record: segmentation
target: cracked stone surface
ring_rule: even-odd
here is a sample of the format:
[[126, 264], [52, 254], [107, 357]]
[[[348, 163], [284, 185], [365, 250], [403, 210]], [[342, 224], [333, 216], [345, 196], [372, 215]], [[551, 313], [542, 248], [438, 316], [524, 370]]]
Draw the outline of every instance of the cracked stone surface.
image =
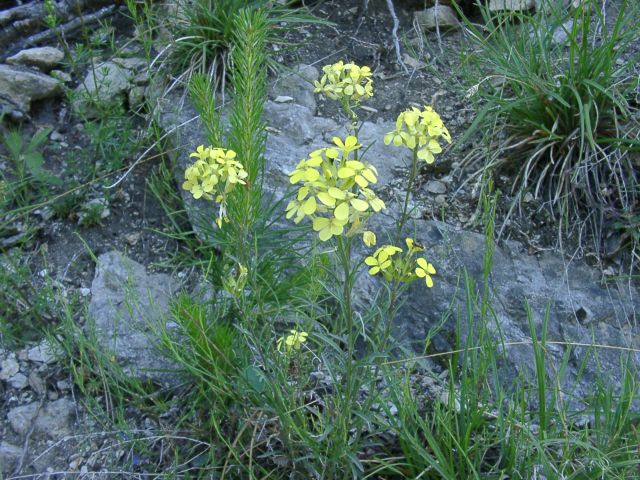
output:
[[159, 370], [174, 368], [155, 349], [155, 343], [157, 322], [166, 322], [170, 299], [177, 290], [177, 283], [168, 275], [161, 273], [152, 274], [147, 272], [144, 266], [128, 258], [119, 252], [114, 251], [99, 255], [95, 276], [91, 286], [92, 297], [88, 313], [95, 323], [95, 329], [99, 344], [112, 352], [120, 365], [130, 374], [142, 378], [150, 378], [161, 381], [168, 379], [167, 374]]

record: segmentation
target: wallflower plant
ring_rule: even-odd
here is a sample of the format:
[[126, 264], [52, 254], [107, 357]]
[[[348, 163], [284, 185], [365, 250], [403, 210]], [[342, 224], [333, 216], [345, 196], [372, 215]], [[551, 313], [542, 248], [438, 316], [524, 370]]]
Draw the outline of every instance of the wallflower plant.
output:
[[277, 340], [277, 348], [279, 352], [286, 354], [290, 354], [300, 350], [306, 342], [308, 337], [308, 333], [304, 331], [299, 331], [293, 328], [288, 335], [282, 337]]
[[204, 198], [208, 200], [213, 200], [220, 205], [218, 216], [215, 223], [221, 228], [223, 221], [227, 221], [226, 214], [226, 197], [234, 189], [237, 184], [245, 185], [248, 174], [241, 163], [235, 159], [236, 151], [221, 148], [205, 147], [201, 145], [189, 156], [198, 159], [185, 170], [185, 181], [181, 187], [190, 192], [195, 199]]
[[443, 138], [447, 143], [451, 143], [451, 136], [439, 115], [429, 106], [425, 106], [422, 110], [412, 107], [400, 113], [396, 121], [396, 128], [384, 136], [384, 141], [386, 145], [392, 144], [397, 147], [403, 147], [412, 151], [412, 161], [408, 185], [406, 191], [400, 218], [397, 223], [396, 234], [396, 239], [399, 239], [402, 229], [406, 223], [409, 213], [408, 208], [409, 200], [418, 171], [418, 159], [424, 160], [428, 164], [435, 162], [435, 155], [442, 152], [442, 148], [438, 140]]

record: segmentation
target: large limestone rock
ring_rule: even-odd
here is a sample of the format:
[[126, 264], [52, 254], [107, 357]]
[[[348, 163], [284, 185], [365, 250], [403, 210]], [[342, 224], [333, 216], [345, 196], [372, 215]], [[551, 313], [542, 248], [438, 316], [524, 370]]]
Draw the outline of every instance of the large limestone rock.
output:
[[295, 103], [309, 109], [311, 113], [315, 113], [316, 107], [316, 100], [313, 91], [314, 89], [313, 82], [318, 79], [319, 72], [316, 67], [309, 65], [299, 65], [290, 71], [284, 73], [275, 81], [271, 87], [270, 96], [273, 100], [279, 97], [291, 97]]
[[16, 66], [0, 64], [0, 99], [10, 103], [15, 108], [23, 112], [28, 112], [33, 101], [39, 100], [56, 96], [62, 94], [62, 83], [59, 81], [45, 74], [20, 66]]
[[177, 290], [177, 284], [170, 276], [162, 273], [149, 274], [142, 265], [115, 251], [99, 255], [94, 279], [91, 288], [92, 297], [89, 308], [89, 314], [94, 321], [97, 338], [101, 346], [113, 353], [118, 363], [130, 374], [139, 378], [150, 378], [163, 381], [169, 378], [158, 370], [173, 368], [158, 353], [155, 348], [157, 340], [157, 322], [166, 322], [170, 298]]
[[33, 426], [33, 431], [37, 434], [45, 435], [51, 439], [57, 440], [70, 433], [75, 409], [75, 404], [71, 399], [63, 397], [55, 401], [46, 403], [42, 405], [38, 402], [32, 402], [32, 403], [14, 408], [8, 412], [7, 418], [11, 427], [14, 432], [20, 435], [26, 435]]
[[460, 28], [461, 24], [454, 11], [450, 6], [438, 4], [425, 10], [415, 12], [414, 16], [421, 28], [427, 30], [444, 29], [456, 29]]
[[[551, 378], [556, 378], [564, 355], [570, 349], [567, 373], [561, 381], [569, 402], [577, 402], [591, 393], [597, 375], [615, 389], [622, 379], [621, 360], [628, 356], [635, 371], [640, 367], [640, 353], [623, 351], [616, 348], [640, 349], [640, 328], [635, 313], [640, 307], [640, 291], [626, 283], [601, 283], [598, 271], [578, 261], [566, 263], [561, 255], [551, 252], [529, 255], [526, 246], [514, 241], [495, 247], [492, 270], [489, 276], [490, 302], [493, 312], [488, 314], [487, 323], [499, 353], [501, 377], [505, 385], [511, 385], [516, 378], [535, 380], [534, 361], [526, 304], [530, 307], [535, 328], [540, 336], [545, 312], [549, 305], [548, 342], [575, 343], [574, 347], [559, 343], [547, 345], [547, 367]], [[417, 281], [410, 287], [405, 303], [394, 322], [396, 335], [418, 352], [422, 352], [427, 335], [446, 317], [438, 332], [431, 339], [431, 353], [456, 350], [455, 341], [458, 315], [460, 319], [463, 346], [468, 334], [475, 335], [478, 329], [470, 326], [466, 309], [465, 272], [474, 279], [473, 296], [481, 291], [483, 279], [483, 256], [485, 249], [485, 237], [477, 233], [456, 229], [449, 225], [436, 221], [416, 220], [410, 234], [428, 248], [424, 255], [437, 269], [433, 289], [426, 288], [423, 282]], [[379, 285], [379, 281], [365, 274], [358, 280], [359, 300], [364, 307]], [[390, 227], [390, 219], [378, 216], [373, 218], [371, 228], [380, 233]], [[472, 315], [475, 322], [480, 322], [477, 311]]]
[[536, 8], [536, 0], [489, 0], [489, 10], [494, 11], [517, 11], [528, 10]]
[[89, 117], [95, 117], [99, 115], [101, 106], [120, 105], [127, 99], [129, 91], [135, 86], [137, 77], [147, 64], [144, 60], [137, 58], [113, 58], [112, 60], [98, 64], [89, 70], [84, 80], [75, 90], [76, 97], [73, 106], [77, 112]]
[[35, 47], [37, 48], [24, 49], [6, 60], [8, 64], [19, 65], [32, 66], [37, 68], [44, 72], [48, 72], [60, 64], [64, 58], [64, 53], [58, 49], [53, 47]]

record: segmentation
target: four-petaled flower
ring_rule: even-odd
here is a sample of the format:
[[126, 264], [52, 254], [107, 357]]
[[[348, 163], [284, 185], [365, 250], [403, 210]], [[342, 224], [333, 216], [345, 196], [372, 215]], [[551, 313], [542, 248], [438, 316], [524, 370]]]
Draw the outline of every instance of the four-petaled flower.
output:
[[392, 256], [403, 250], [399, 248], [391, 245], [386, 245], [376, 250], [373, 255], [366, 258], [365, 260], [365, 264], [371, 267], [368, 273], [371, 275], [375, 275], [378, 273], [383, 272], [392, 265]]
[[320, 80], [314, 82], [315, 89], [315, 93], [321, 93], [334, 100], [359, 102], [361, 99], [373, 96], [373, 83], [371, 79], [372, 73], [369, 67], [365, 66], [361, 67], [353, 63], [346, 63], [340, 61], [331, 65], [327, 65], [323, 67], [323, 75]]
[[420, 278], [424, 278], [426, 284], [429, 288], [433, 287], [433, 281], [431, 275], [437, 274], [434, 266], [423, 258], [417, 258], [416, 262], [418, 266], [415, 269], [415, 274]]
[[300, 350], [303, 344], [307, 342], [308, 333], [303, 331], [302, 332], [294, 329], [290, 330], [290, 334], [282, 337], [277, 340], [277, 347], [278, 351], [286, 353], [290, 353], [297, 350]]
[[365, 231], [363, 234], [363, 242], [367, 247], [371, 247], [376, 245], [376, 236], [374, 232], [370, 231]]

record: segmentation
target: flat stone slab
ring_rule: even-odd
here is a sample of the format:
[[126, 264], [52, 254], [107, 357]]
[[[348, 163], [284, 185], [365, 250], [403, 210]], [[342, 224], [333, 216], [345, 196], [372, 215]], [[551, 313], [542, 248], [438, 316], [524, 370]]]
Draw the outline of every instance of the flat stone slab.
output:
[[[487, 318], [489, 330], [497, 342], [496, 346], [502, 355], [500, 367], [505, 385], [518, 378], [535, 380], [535, 367], [526, 304], [527, 302], [539, 337], [545, 313], [549, 306], [548, 341], [582, 344], [572, 347], [561, 344], [548, 344], [546, 360], [549, 374], [555, 379], [566, 350], [571, 347], [568, 368], [563, 383], [567, 394], [575, 400], [584, 399], [592, 392], [596, 375], [614, 387], [619, 386], [622, 378], [621, 359], [629, 358], [631, 368], [637, 370], [640, 365], [640, 353], [620, 350], [616, 348], [640, 349], [640, 328], [636, 315], [640, 308], [640, 292], [628, 283], [612, 281], [602, 284], [598, 271], [579, 261], [566, 264], [561, 255], [551, 252], [529, 255], [526, 246], [516, 242], [508, 242], [495, 247], [491, 272], [488, 279], [490, 311]], [[395, 334], [417, 352], [422, 352], [428, 333], [447, 317], [431, 340], [430, 353], [447, 352], [457, 349], [455, 342], [457, 323], [459, 317], [463, 347], [468, 334], [478, 332], [470, 326], [466, 309], [465, 272], [473, 279], [473, 296], [481, 295], [483, 286], [483, 256], [485, 249], [485, 237], [481, 234], [457, 229], [439, 221], [415, 220], [415, 239], [427, 248], [423, 256], [435, 266], [434, 287], [429, 289], [419, 279], [411, 285], [404, 304], [394, 322]], [[365, 273], [358, 280], [359, 300], [364, 306], [379, 286], [379, 280]], [[372, 226], [379, 233], [389, 228], [383, 222]], [[479, 321], [477, 311], [473, 321]]]
[[168, 314], [170, 298], [176, 293], [178, 286], [171, 276], [161, 273], [149, 274], [144, 266], [128, 258], [119, 252], [113, 251], [99, 256], [94, 279], [91, 288], [92, 296], [89, 308], [89, 315], [93, 319], [98, 342], [103, 347], [114, 354], [116, 361], [130, 374], [139, 378], [150, 378], [161, 381], [166, 380], [167, 376], [164, 370], [172, 370], [176, 367], [170, 364], [156, 351], [158, 322], [169, 322]]

